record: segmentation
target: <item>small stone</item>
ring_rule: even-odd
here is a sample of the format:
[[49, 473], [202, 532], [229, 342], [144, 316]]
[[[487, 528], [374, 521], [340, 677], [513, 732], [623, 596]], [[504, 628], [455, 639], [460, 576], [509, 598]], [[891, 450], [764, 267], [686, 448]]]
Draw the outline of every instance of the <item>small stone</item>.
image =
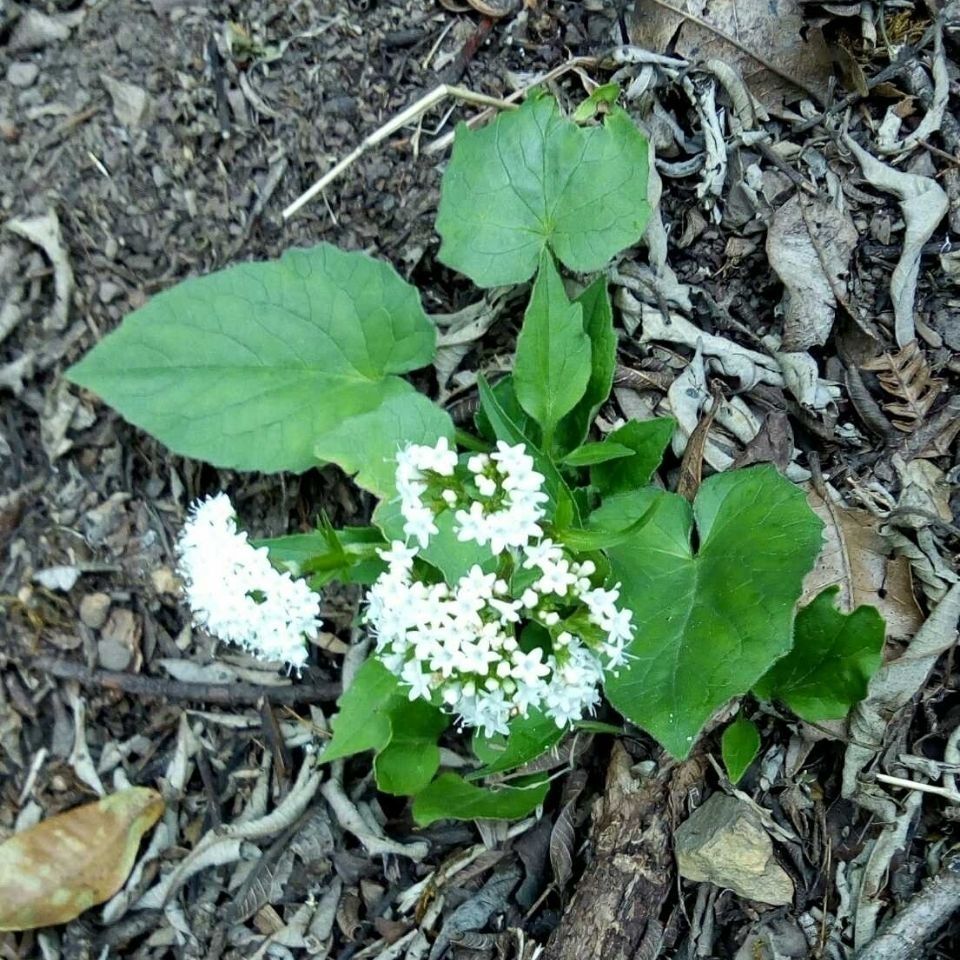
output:
[[164, 566], [156, 569], [150, 573], [152, 583], [157, 593], [174, 596], [178, 593], [178, 582], [173, 572], [169, 567]]
[[102, 637], [97, 643], [99, 665], [104, 669], [114, 671], [124, 671], [129, 667], [133, 659], [133, 651], [115, 640]]
[[28, 9], [20, 18], [8, 43], [8, 51], [12, 53], [44, 47], [50, 43], [62, 41], [69, 37], [74, 17], [53, 17], [34, 9]]
[[111, 98], [114, 114], [118, 122], [129, 127], [137, 127], [145, 120], [149, 109], [150, 101], [148, 93], [140, 87], [125, 81], [117, 80], [106, 74], [101, 74], [100, 79]]
[[8, 83], [13, 87], [24, 89], [33, 85], [39, 74], [39, 68], [35, 63], [20, 61], [14, 61], [8, 67], [6, 77]]
[[106, 593], [93, 593], [84, 596], [80, 602], [79, 615], [82, 623], [92, 629], [100, 629], [106, 621], [111, 604], [111, 599]]
[[98, 297], [102, 303], [109, 304], [119, 296], [123, 291], [119, 285], [108, 280], [104, 280], [99, 284], [98, 291]]
[[772, 841], [754, 810], [742, 800], [716, 792], [683, 823], [676, 832], [676, 854], [679, 874], [686, 879], [699, 882], [710, 882], [721, 888], [729, 888], [742, 897], [771, 905], [785, 905], [792, 902], [794, 894], [793, 882], [774, 857]]
[[132, 611], [124, 608], [114, 608], [101, 629], [101, 637], [98, 643], [98, 655], [103, 668], [113, 670], [126, 670], [139, 654], [141, 627], [139, 620]]

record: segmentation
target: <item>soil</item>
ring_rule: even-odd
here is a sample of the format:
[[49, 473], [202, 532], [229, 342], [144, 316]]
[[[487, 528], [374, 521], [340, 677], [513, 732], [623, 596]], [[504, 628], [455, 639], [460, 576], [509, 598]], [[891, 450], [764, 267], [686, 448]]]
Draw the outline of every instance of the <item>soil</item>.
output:
[[[291, 682], [193, 632], [178, 592], [173, 545], [190, 502], [226, 490], [253, 535], [309, 530], [322, 507], [337, 525], [367, 520], [372, 504], [332, 466], [299, 476], [240, 475], [177, 457], [62, 378], [62, 371], [148, 298], [186, 277], [322, 241], [383, 257], [420, 288], [428, 313], [450, 313], [478, 299], [476, 291], [437, 262], [433, 222], [446, 152], [422, 149], [479, 108], [451, 101], [360, 158], [323, 194], [287, 221], [280, 212], [367, 135], [441, 82], [503, 97], [572, 57], [599, 57], [631, 34], [630, 14], [614, 3], [506, 3], [503, 19], [488, 19], [465, 3], [175, 0], [0, 2], [0, 217], [4, 223], [53, 213], [74, 285], [64, 315], [57, 312], [57, 266], [34, 242], [0, 230], [0, 837], [127, 783], [165, 787], [172, 840], [140, 877], [129, 910], [93, 911], [54, 931], [0, 934], [3, 957], [168, 956], [491, 957], [594, 956], [573, 946], [590, 926], [582, 905], [603, 903], [616, 934], [604, 941], [604, 957], [853, 956], [849, 878], [881, 824], [841, 788], [844, 747], [774, 711], [759, 712], [765, 752], [740, 786], [791, 836], [777, 851], [798, 892], [794, 906], [775, 909], [675, 875], [671, 833], [723, 780], [708, 760], [719, 755], [714, 729], [689, 763], [675, 767], [646, 736], [633, 729], [608, 768], [609, 737], [566, 755], [588, 778], [569, 805], [555, 789], [540, 821], [512, 834], [505, 825], [445, 822], [419, 831], [403, 801], [376, 795], [367, 759], [352, 760], [341, 774], [349, 804], [393, 844], [429, 843], [425, 857], [363, 843], [324, 790], [280, 830], [248, 841], [240, 861], [198, 872], [168, 903], [138, 910], [134, 902], [209, 829], [290, 797], [306, 746], [322, 735], [354, 642], [355, 592], [331, 591], [324, 598], [325, 633], [301, 679]], [[960, 373], [957, 274], [949, 253], [958, 205], [955, 34], [945, 30], [950, 97], [943, 122], [903, 164], [946, 187], [954, 207], [923, 246], [916, 306], [920, 373], [899, 377], [870, 362], [896, 353], [889, 280], [904, 243], [903, 213], [896, 198], [868, 183], [838, 137], [841, 118], [868, 149], [888, 105], [899, 102], [907, 133], [930, 106], [930, 11], [902, 4], [918, 28], [900, 41], [921, 46], [867, 96], [841, 84], [832, 102], [851, 96], [848, 109], [768, 118], [762, 145], [729, 142], [731, 166], [714, 216], [697, 191], [699, 171], [663, 178], [668, 263], [693, 294], [685, 313], [706, 332], [757, 351], [781, 329], [781, 285], [764, 246], [769, 215], [798, 188], [845, 199], [858, 238], [830, 339], [810, 347], [821, 378], [839, 385], [830, 406], [805, 405], [784, 388], [724, 381], [726, 395], [741, 394], [764, 427], [749, 443], [721, 433], [738, 465], [769, 459], [821, 488], [825, 478], [892, 535], [882, 549], [900, 553], [916, 620], [935, 608], [956, 578], [958, 464], [952, 387]], [[932, 780], [960, 713], [952, 659], [941, 658], [891, 721], [872, 771]], [[949, 859], [957, 840], [956, 804], [935, 795], [911, 819], [874, 896], [884, 920], [904, 908]], [[651, 342], [624, 333], [616, 401], [603, 414], [604, 425], [660, 403], [695, 352], [676, 342]], [[669, 165], [686, 159], [670, 123], [687, 131], [689, 157], [703, 151], [703, 125], [675, 78], [662, 86], [658, 114], [649, 99], [631, 101]], [[905, 465], [923, 461], [934, 470], [933, 518], [904, 513]], [[643, 251], [622, 258], [613, 281], [663, 312], [679, 308], [669, 289], [635, 280]], [[550, 85], [568, 106], [612, 72], [592, 63]], [[942, 924], [911, 956], [954, 957], [960, 947], [960, 923]], [[495, 361], [520, 317], [513, 316], [463, 361], [467, 370]], [[643, 874], [641, 908], [602, 895], [633, 872]], [[811, 21], [835, 37], [849, 35], [851, 19], [808, 4]], [[438, 867], [453, 878], [409, 901], [403, 898]], [[621, 809], [611, 799], [654, 769], [657, 774]], [[859, 57], [862, 78], [875, 77], [888, 61]], [[573, 877], [552, 873], [565, 844]], [[469, 376], [457, 395], [470, 402]]]

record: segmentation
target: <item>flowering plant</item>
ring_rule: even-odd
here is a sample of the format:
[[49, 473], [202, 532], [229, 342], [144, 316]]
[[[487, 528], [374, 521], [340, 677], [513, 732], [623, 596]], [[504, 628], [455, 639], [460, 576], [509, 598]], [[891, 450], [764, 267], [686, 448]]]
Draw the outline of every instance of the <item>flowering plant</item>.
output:
[[[536, 95], [483, 130], [459, 129], [444, 179], [438, 221], [441, 260], [485, 287], [533, 281], [510, 373], [492, 386], [479, 374], [476, 422], [455, 427], [449, 414], [401, 377], [435, 358], [436, 332], [415, 291], [386, 263], [324, 245], [183, 282], [148, 302], [68, 372], [178, 453], [239, 469], [302, 471], [327, 461], [337, 464], [379, 500], [370, 526], [336, 530], [323, 518], [317, 530], [251, 545], [225, 497], [196, 505], [179, 544], [180, 570], [196, 622], [215, 635], [299, 670], [309, 664], [308, 644], [319, 628], [317, 592], [334, 579], [368, 587], [360, 619], [376, 647], [341, 698], [324, 761], [373, 750], [377, 783], [384, 791], [413, 796], [416, 819], [521, 816], [543, 800], [549, 781], [521, 769], [577, 727], [589, 726], [603, 699], [682, 758], [717, 707], [750, 692], [787, 703], [808, 720], [840, 715], [862, 696], [883, 644], [883, 623], [868, 611], [840, 614], [826, 592], [798, 612], [802, 583], [820, 548], [821, 526], [799, 490], [767, 465], [719, 474], [703, 482], [693, 501], [651, 483], [674, 433], [671, 418], [627, 422], [599, 438], [590, 434], [612, 387], [618, 347], [612, 308], [602, 271], [611, 258], [640, 239], [646, 222], [647, 143], [624, 111], [612, 106], [602, 125], [565, 120], [552, 98]], [[439, 739], [451, 723], [473, 730], [474, 769], [465, 775], [440, 771]], [[733, 776], [757, 750], [756, 729], [738, 721], [722, 746]], [[826, 657], [844, 669], [818, 669]]]

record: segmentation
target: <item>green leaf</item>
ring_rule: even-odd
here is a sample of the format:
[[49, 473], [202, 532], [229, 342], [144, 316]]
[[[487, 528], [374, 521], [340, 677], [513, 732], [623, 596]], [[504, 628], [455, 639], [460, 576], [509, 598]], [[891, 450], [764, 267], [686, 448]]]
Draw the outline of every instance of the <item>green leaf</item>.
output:
[[494, 788], [482, 788], [469, 783], [455, 773], [443, 773], [414, 798], [413, 817], [419, 825], [426, 826], [439, 819], [471, 820], [476, 819], [516, 819], [527, 815], [543, 802], [549, 789], [549, 780], [544, 777], [535, 779], [531, 784], [524, 786], [502, 786]]
[[307, 533], [253, 541], [255, 547], [267, 547], [271, 562], [297, 576], [311, 576], [311, 586], [318, 587], [333, 580], [366, 585], [372, 584], [385, 567], [376, 551], [386, 545], [380, 531], [372, 527], [353, 527], [338, 531], [321, 529]]
[[[385, 465], [395, 453], [400, 420], [406, 441], [431, 443], [450, 429], [415, 396], [413, 389], [395, 376], [429, 364], [435, 353], [435, 329], [422, 308], [417, 291], [385, 263], [323, 244], [309, 249], [290, 250], [279, 261], [243, 263], [204, 277], [189, 279], [154, 297], [67, 372], [68, 379], [97, 393], [129, 421], [153, 434], [175, 452], [223, 467], [265, 471], [303, 471], [326, 459], [356, 470], [359, 461], [346, 441], [377, 425], [385, 435], [362, 437], [362, 454], [372, 464], [361, 480], [380, 487]], [[397, 429], [380, 411], [384, 406], [396, 411]]]
[[634, 455], [634, 449], [618, 443], [605, 441], [582, 444], [562, 458], [562, 465], [570, 467], [584, 467], [606, 462]]
[[394, 795], [410, 796], [420, 792], [430, 783], [439, 768], [440, 756], [437, 740], [449, 724], [449, 718], [436, 707], [422, 700], [411, 701], [404, 697], [402, 702], [394, 703], [390, 711], [391, 740], [376, 756], [374, 767], [378, 789]]
[[486, 764], [483, 768], [468, 775], [467, 780], [473, 780], [515, 769], [539, 757], [562, 739], [567, 729], [558, 727], [555, 721], [541, 711], [531, 711], [526, 717], [518, 716], [509, 722], [510, 733], [506, 736], [484, 737], [480, 734], [475, 738], [474, 749], [478, 756]]
[[521, 406], [540, 426], [543, 432], [543, 448], [549, 454], [556, 426], [562, 417], [571, 411], [583, 396], [591, 373], [591, 342], [583, 328], [582, 307], [568, 300], [559, 274], [549, 253], [544, 251], [517, 343], [513, 377], [514, 387]]
[[[609, 498], [590, 520], [604, 526], [627, 523], [642, 516], [655, 500], [661, 501], [653, 519], [628, 540], [607, 550], [615, 579], [622, 583], [621, 602], [633, 611], [636, 634], [628, 649], [632, 659], [605, 683], [608, 699], [622, 714], [650, 732], [676, 757], [685, 758], [702, 726], [714, 710], [731, 698], [746, 693], [792, 645], [794, 611], [806, 573], [810, 570], [821, 545], [822, 524], [808, 506], [802, 492], [768, 465], [715, 475], [703, 483], [693, 507], [682, 497], [650, 489]], [[695, 521], [699, 550], [691, 545]]]
[[753, 722], [741, 716], [726, 728], [722, 736], [721, 745], [722, 759], [730, 781], [734, 784], [738, 783], [759, 752], [761, 742], [758, 729]]
[[390, 495], [395, 491], [396, 452], [408, 443], [425, 443], [432, 446], [441, 436], [453, 441], [455, 430], [449, 414], [403, 380], [393, 378], [382, 383], [381, 406], [369, 412], [346, 418], [326, 433], [316, 446], [317, 460], [334, 462], [348, 473], [354, 474], [355, 483], [382, 498]]
[[872, 606], [860, 606], [848, 615], [837, 611], [835, 604], [840, 586], [833, 586], [826, 589], [797, 614], [793, 649], [767, 672], [753, 688], [758, 697], [768, 700], [780, 700], [802, 719], [812, 722], [845, 717], [850, 708], [866, 696], [869, 680], [882, 663], [885, 623], [879, 612]]
[[570, 450], [582, 443], [586, 438], [599, 410], [610, 394], [617, 363], [617, 337], [613, 324], [613, 316], [605, 277], [600, 276], [588, 286], [575, 301], [582, 307], [584, 329], [591, 341], [591, 373], [584, 395], [573, 410], [563, 418], [557, 430], [556, 444], [561, 451]]
[[389, 743], [392, 735], [390, 712], [398, 695], [398, 680], [377, 658], [371, 657], [362, 664], [350, 686], [338, 701], [339, 711], [331, 722], [333, 736], [320, 757], [323, 763], [369, 750], [381, 750]]
[[582, 123], [591, 119], [604, 108], [614, 104], [619, 96], [620, 86], [615, 82], [601, 85], [595, 88], [586, 99], [578, 105], [572, 117], [575, 122]]
[[608, 435], [607, 441], [629, 447], [635, 452], [634, 456], [608, 463], [597, 464], [591, 470], [591, 482], [604, 497], [621, 492], [637, 490], [647, 485], [658, 467], [675, 428], [675, 421], [670, 418], [659, 418], [648, 421], [631, 420]]
[[[569, 529], [557, 528], [554, 532], [554, 538], [576, 552], [587, 552], [605, 550], [617, 545], [630, 542], [637, 533], [651, 521], [663, 501], [654, 497], [642, 513], [627, 526], [619, 530], [610, 530], [602, 526], [584, 529], [575, 528]], [[590, 518], [591, 524], [596, 523], [595, 518], [599, 517], [601, 522], [611, 522], [614, 518], [596, 511]]]
[[576, 272], [600, 271], [615, 254], [640, 240], [650, 212], [647, 196], [648, 143], [625, 111], [614, 106], [603, 126], [583, 128], [562, 116], [554, 98], [534, 92], [519, 110], [503, 113], [491, 124], [474, 132], [462, 124], [457, 129], [452, 156], [443, 180], [436, 226], [442, 239], [439, 260], [470, 277], [478, 286], [489, 287], [523, 282], [533, 275], [543, 250], [549, 247], [564, 265]]
[[448, 725], [450, 719], [436, 707], [422, 700], [411, 701], [395, 676], [375, 657], [370, 657], [360, 668], [351, 685], [338, 702], [339, 711], [332, 721], [333, 736], [319, 759], [324, 763], [370, 750], [376, 751], [375, 770], [378, 786], [385, 792], [401, 795], [412, 795], [428, 784], [439, 767], [438, 737]]
[[[517, 431], [539, 448], [540, 442], [540, 433], [539, 426], [522, 408], [517, 398], [512, 373], [503, 377], [490, 387], [502, 413], [512, 424]], [[476, 412], [474, 418], [479, 434], [491, 443], [499, 439], [508, 439], [498, 435], [481, 405]]]

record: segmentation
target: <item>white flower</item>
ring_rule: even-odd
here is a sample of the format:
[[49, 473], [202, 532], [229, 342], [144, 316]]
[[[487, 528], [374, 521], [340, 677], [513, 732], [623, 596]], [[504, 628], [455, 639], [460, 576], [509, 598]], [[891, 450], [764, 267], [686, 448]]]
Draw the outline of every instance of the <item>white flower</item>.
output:
[[269, 660], [281, 660], [298, 670], [306, 663], [307, 653], [304, 637], [315, 639], [321, 624], [319, 617], [319, 598], [306, 583], [274, 568], [270, 562], [266, 548], [255, 548], [248, 542], [246, 533], [237, 530], [235, 510], [224, 493], [194, 504], [177, 544], [179, 558], [178, 567], [195, 623], [220, 639], [243, 647], [256, 656]]
[[[411, 445], [397, 454], [396, 482], [408, 545], [396, 541], [379, 552], [388, 567], [368, 592], [365, 618], [376, 638], [377, 655], [400, 680], [411, 699], [425, 699], [459, 715], [459, 722], [491, 733], [507, 733], [510, 719], [541, 708], [561, 727], [591, 711], [598, 702], [604, 669], [615, 670], [629, 659], [627, 646], [633, 635], [632, 613], [618, 608], [619, 591], [594, 584], [595, 564], [589, 560], [580, 561], [562, 546], [542, 537], [545, 506], [544, 478], [523, 444], [498, 443], [494, 453], [470, 455], [465, 464], [474, 481], [465, 485], [457, 474], [458, 457], [444, 439], [433, 446]], [[450, 585], [417, 579], [415, 558], [438, 532], [436, 516], [447, 509], [453, 512], [453, 530], [459, 541], [470, 541], [488, 549], [493, 564], [475, 565]], [[542, 647], [521, 650], [519, 641], [527, 621], [536, 620], [549, 634]], [[515, 596], [511, 587], [517, 571], [535, 571], [533, 584], [526, 575]]]

